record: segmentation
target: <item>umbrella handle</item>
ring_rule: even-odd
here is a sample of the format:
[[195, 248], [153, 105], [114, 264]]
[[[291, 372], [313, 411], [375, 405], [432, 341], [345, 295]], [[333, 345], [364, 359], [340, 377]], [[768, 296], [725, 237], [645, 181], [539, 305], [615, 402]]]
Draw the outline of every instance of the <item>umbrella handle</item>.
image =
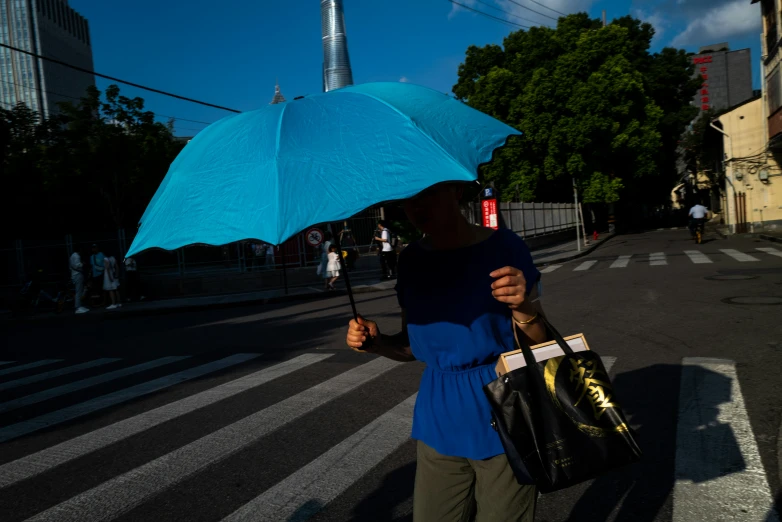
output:
[[338, 251], [338, 256], [341, 268], [345, 276], [346, 287], [354, 319], [357, 321], [358, 317], [355, 301], [343, 253], [338, 235], [334, 233], [333, 224], [329, 223], [329, 229], [333, 238]]

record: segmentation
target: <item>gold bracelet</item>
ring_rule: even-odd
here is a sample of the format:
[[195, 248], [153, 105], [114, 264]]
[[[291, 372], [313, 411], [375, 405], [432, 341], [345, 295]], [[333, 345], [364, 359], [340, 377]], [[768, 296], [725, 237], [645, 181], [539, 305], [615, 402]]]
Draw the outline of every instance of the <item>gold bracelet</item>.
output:
[[536, 312], [534, 316], [528, 320], [526, 321], [520, 321], [514, 318], [513, 319], [513, 320], [517, 325], [522, 326], [527, 325], [535, 321], [539, 316], [539, 312]]

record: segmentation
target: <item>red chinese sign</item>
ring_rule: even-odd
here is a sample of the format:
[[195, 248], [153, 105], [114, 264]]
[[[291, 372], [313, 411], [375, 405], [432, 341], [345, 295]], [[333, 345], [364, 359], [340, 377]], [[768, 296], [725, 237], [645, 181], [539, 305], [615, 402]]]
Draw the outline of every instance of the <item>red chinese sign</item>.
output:
[[491, 199], [486, 199], [482, 201], [483, 217], [483, 226], [495, 229], [498, 229], [497, 206], [497, 200], [493, 198]]
[[[708, 67], [702, 65], [699, 69], [700, 76], [703, 78], [703, 83], [699, 92], [700, 95], [701, 109], [705, 111], [710, 109], [708, 85], [707, 81], [708, 79]], [[692, 62], [696, 65], [712, 64], [712, 56], [708, 56], [694, 57]]]

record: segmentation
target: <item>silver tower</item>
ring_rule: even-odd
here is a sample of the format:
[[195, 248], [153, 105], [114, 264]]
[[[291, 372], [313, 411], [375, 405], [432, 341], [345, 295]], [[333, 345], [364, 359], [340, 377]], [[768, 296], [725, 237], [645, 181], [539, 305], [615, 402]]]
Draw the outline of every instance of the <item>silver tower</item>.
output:
[[342, 0], [321, 0], [322, 39], [323, 43], [323, 91], [329, 91], [354, 84], [348, 51]]

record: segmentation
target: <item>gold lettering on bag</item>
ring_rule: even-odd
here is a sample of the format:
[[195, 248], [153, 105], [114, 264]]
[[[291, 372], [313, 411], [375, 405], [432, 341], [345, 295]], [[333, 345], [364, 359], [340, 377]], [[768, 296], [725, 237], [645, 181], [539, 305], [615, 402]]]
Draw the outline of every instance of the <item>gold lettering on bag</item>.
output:
[[598, 420], [608, 408], [618, 407], [618, 404], [612, 402], [612, 389], [607, 375], [602, 370], [595, 367], [594, 361], [587, 361], [583, 359], [569, 358], [570, 362], [573, 368], [570, 373], [570, 383], [575, 381], [576, 385], [575, 391], [581, 394], [573, 406], [577, 406], [586, 395], [592, 407], [595, 419]]

